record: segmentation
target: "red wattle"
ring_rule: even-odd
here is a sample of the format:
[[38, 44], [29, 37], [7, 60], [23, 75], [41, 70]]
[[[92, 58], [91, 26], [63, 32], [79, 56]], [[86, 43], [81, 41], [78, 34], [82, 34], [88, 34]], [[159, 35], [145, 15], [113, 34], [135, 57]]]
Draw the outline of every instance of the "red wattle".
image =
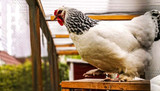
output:
[[57, 18], [58, 23], [62, 26], [63, 26], [63, 20], [62, 20], [59, 18]]

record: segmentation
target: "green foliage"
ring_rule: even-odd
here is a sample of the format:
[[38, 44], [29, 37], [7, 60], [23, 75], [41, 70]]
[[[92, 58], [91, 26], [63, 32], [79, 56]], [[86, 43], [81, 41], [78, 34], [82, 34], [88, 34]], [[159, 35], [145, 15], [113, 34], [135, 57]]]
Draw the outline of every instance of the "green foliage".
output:
[[60, 63], [59, 66], [59, 72], [60, 78], [60, 82], [66, 80], [70, 79], [69, 78], [69, 72], [68, 65], [63, 63]]
[[66, 55], [65, 58], [68, 59], [66, 58], [77, 59], [81, 59], [81, 56], [79, 55]]
[[32, 91], [32, 88], [29, 87], [32, 87], [32, 81], [31, 68], [31, 64], [28, 62], [23, 65], [19, 65], [15, 66], [11, 65], [6, 65], [0, 66], [0, 91]]
[[[0, 91], [32, 91], [32, 67], [30, 62], [26, 62], [25, 64], [21, 65], [16, 65], [18, 66], [12, 65], [6, 65], [0, 66]], [[45, 65], [43, 62], [42, 67], [42, 74], [44, 75], [42, 75], [44, 91], [50, 91], [50, 76], [49, 65], [46, 63]], [[67, 80], [68, 78], [68, 66], [65, 64], [63, 64], [59, 63], [59, 70], [60, 76], [60, 80]]]

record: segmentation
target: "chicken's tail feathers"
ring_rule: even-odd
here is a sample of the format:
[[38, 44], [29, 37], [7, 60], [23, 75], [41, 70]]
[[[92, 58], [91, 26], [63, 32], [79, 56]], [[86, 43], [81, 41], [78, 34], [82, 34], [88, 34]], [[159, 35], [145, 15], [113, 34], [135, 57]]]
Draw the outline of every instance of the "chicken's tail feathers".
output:
[[160, 12], [157, 10], [152, 10], [150, 11], [153, 21], [154, 21], [156, 25], [156, 29], [155, 32], [156, 30], [156, 35], [154, 41], [158, 41], [160, 38]]

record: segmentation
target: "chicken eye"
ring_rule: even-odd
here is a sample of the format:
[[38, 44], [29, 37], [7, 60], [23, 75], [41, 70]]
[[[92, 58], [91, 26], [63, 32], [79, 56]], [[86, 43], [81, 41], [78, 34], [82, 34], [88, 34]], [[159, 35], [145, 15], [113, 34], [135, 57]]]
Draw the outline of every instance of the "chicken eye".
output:
[[61, 14], [62, 12], [62, 10], [60, 10], [59, 9], [58, 14]]

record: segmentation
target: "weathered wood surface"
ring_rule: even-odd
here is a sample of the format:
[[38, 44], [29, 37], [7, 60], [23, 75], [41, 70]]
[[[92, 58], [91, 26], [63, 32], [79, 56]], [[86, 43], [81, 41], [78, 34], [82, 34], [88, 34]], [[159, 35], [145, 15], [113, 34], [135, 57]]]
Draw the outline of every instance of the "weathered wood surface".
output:
[[100, 20], [130, 20], [135, 17], [139, 15], [90, 15], [89, 17], [93, 19]]
[[[58, 57], [54, 43], [52, 37], [48, 24], [45, 20], [45, 16], [44, 12], [41, 12], [40, 13], [40, 25], [42, 30], [44, 34], [47, 39], [48, 52], [48, 56], [49, 62], [50, 71], [51, 75], [50, 73], [51, 83], [52, 91], [58, 91], [59, 89], [59, 79], [58, 64]], [[41, 10], [42, 11], [44, 11], [41, 9], [43, 9], [41, 4], [39, 0], [37, 1], [39, 1], [38, 5], [40, 6]]]
[[[50, 70], [51, 76], [50, 74], [51, 82], [51, 87], [52, 91], [59, 91], [59, 85], [58, 66], [57, 55], [55, 46], [53, 41], [52, 36], [47, 23], [45, 20], [45, 16], [43, 8], [41, 4], [40, 0], [26, 0], [28, 4], [30, 9], [34, 8], [32, 7], [37, 7], [39, 10], [38, 17], [36, 16], [38, 15], [30, 15], [30, 17], [36, 17], [37, 17], [40, 26], [47, 40], [48, 48], [48, 56], [49, 60]], [[43, 88], [39, 85], [38, 87], [32, 87], [36, 89], [32, 91], [42, 91], [37, 89], [39, 88]], [[37, 27], [37, 23], [33, 20], [31, 19], [33, 18], [30, 18], [30, 23], [34, 23]], [[37, 54], [36, 52], [35, 54], [36, 50], [33, 54], [32, 56], [37, 55]], [[35, 84], [36, 83], [38, 82], [37, 80], [33, 80]], [[36, 67], [33, 68], [36, 69], [37, 69], [37, 65]], [[38, 76], [38, 75], [35, 75], [35, 77]], [[41, 43], [36, 44], [38, 45]], [[32, 35], [35, 36], [37, 35]], [[33, 12], [35, 12], [34, 10]], [[38, 74], [40, 75], [42, 74]]]
[[57, 55], [58, 57], [56, 50], [52, 37], [50, 30], [49, 30], [47, 22], [46, 22], [44, 17], [41, 11], [40, 14], [40, 25], [43, 32], [47, 40], [48, 50], [48, 54], [49, 62], [50, 70], [51, 76], [50, 74], [51, 78], [51, 81], [52, 91], [58, 91], [59, 87], [59, 78], [58, 73], [59, 75], [58, 70], [58, 62]]
[[[135, 17], [139, 15], [88, 15], [88, 17], [89, 17], [96, 20], [130, 20]], [[51, 15], [50, 20], [47, 21], [53, 21], [55, 17], [56, 16], [52, 16]]]
[[60, 91], [70, 91], [70, 89], [63, 89]]
[[72, 44], [64, 44], [54, 45], [57, 47], [75, 47], [74, 44], [70, 43]]
[[32, 83], [33, 87], [33, 91], [42, 91], [42, 75], [41, 60], [41, 55], [40, 40], [40, 30], [39, 15], [39, 8], [36, 6], [31, 6], [33, 7], [29, 7], [30, 25], [30, 30], [31, 44], [32, 62], [32, 75], [33, 85]]
[[102, 81], [105, 79], [81, 79], [83, 80], [67, 81], [63, 81], [61, 84], [62, 89], [71, 89], [75, 88], [86, 89], [92, 89], [107, 90], [118, 90], [133, 91], [150, 91], [150, 81], [145, 81], [147, 80], [142, 81], [138, 81], [126, 82], [106, 82]]
[[66, 50], [64, 51], [63, 49], [62, 51], [58, 51], [56, 52], [60, 55], [78, 55], [79, 54], [77, 50]]
[[54, 38], [69, 38], [69, 35], [67, 34], [57, 34], [52, 37]]

